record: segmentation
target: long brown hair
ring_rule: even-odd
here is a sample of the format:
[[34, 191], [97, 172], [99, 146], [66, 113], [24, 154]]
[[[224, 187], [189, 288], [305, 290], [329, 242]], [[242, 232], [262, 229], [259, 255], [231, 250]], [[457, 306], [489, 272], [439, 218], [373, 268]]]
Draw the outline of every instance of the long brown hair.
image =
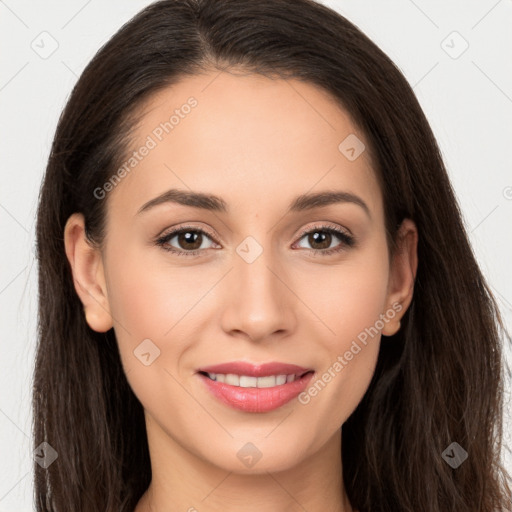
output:
[[[59, 120], [41, 190], [37, 219], [37, 252], [39, 263], [39, 309], [38, 340], [33, 393], [34, 447], [46, 441], [59, 455], [47, 468], [34, 464], [37, 511], [111, 512], [132, 511], [152, 478], [142, 405], [129, 387], [120, 361], [114, 330], [99, 334], [88, 327], [64, 252], [63, 231], [67, 218], [76, 211], [84, 214], [88, 239], [99, 244], [103, 241], [106, 200], [98, 200], [92, 192], [106, 182], [123, 160], [140, 105], [153, 94], [189, 74], [230, 67], [265, 75], [300, 79], [327, 90], [349, 114], [369, 142], [384, 200], [387, 235], [393, 249], [398, 226], [403, 218], [413, 219], [419, 229], [418, 266], [413, 300], [397, 334], [382, 342], [376, 371], [362, 402], [342, 427], [343, 478], [352, 506], [362, 512], [399, 512], [500, 511], [510, 504], [510, 478], [501, 462], [504, 368], [501, 339], [509, 341], [496, 302], [475, 260], [436, 140], [409, 84], [391, 60], [353, 24], [334, 11], [311, 0], [165, 0], [151, 4], [120, 29], [97, 53], [80, 77]], [[455, 441], [468, 453], [468, 458], [454, 470], [441, 455]]]

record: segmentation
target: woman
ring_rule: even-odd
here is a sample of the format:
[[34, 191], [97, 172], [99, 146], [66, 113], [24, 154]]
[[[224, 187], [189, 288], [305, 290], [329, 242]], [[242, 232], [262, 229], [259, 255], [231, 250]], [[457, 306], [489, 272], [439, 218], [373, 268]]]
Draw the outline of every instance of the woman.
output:
[[409, 84], [388, 57], [350, 22], [326, 7], [309, 0], [165, 0], [149, 6], [118, 31], [89, 64], [76, 85], [59, 122], [41, 192], [37, 223], [40, 331], [34, 382], [34, 446], [46, 442], [59, 456], [45, 467], [35, 466], [37, 510], [112, 511], [204, 510], [486, 511], [503, 510], [509, 503], [509, 477], [500, 463], [503, 376], [500, 335], [504, 328], [494, 299], [475, 261], [436, 141]]

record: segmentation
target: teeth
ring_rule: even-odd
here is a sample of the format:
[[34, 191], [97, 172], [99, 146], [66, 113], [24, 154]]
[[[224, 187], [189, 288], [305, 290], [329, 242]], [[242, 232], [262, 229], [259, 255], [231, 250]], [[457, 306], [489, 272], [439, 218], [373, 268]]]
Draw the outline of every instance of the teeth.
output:
[[240, 376], [239, 381], [240, 388], [241, 387], [258, 387], [257, 385], [258, 381], [258, 378], [253, 376]]
[[216, 381], [239, 387], [249, 388], [253, 387], [264, 388], [272, 387], [294, 381], [299, 376], [291, 375], [279, 375], [260, 377], [241, 375], [241, 376], [234, 374], [222, 374], [208, 373], [209, 378]]
[[276, 377], [276, 385], [281, 385], [286, 383], [287, 381], [287, 375], [279, 375], [277, 376]]
[[227, 374], [225, 377], [225, 383], [230, 385], [239, 386], [239, 376], [234, 374]]

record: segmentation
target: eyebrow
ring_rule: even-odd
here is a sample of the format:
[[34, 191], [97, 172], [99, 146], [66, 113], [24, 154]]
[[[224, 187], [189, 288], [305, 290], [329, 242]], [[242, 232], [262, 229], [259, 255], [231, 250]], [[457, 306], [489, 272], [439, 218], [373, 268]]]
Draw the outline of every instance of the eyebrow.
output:
[[[145, 203], [138, 211], [137, 215], [157, 206], [166, 203], [174, 203], [215, 212], [228, 213], [228, 204], [221, 198], [212, 194], [175, 189], [171, 189]], [[360, 206], [371, 219], [370, 210], [366, 203], [358, 195], [344, 191], [322, 191], [322, 192], [302, 194], [294, 199], [286, 212], [301, 212], [338, 203], [352, 203]]]

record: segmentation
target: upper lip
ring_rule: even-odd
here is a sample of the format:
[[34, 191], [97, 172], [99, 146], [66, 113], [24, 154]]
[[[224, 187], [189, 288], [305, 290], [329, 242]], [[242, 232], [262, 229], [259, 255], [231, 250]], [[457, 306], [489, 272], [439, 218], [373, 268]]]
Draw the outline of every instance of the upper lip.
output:
[[277, 362], [272, 362], [261, 364], [256, 364], [240, 361], [236, 361], [234, 362], [229, 362], [208, 366], [202, 367], [197, 370], [199, 372], [242, 375], [258, 377], [262, 377], [276, 375], [301, 375], [314, 370], [302, 367], [297, 365]]

